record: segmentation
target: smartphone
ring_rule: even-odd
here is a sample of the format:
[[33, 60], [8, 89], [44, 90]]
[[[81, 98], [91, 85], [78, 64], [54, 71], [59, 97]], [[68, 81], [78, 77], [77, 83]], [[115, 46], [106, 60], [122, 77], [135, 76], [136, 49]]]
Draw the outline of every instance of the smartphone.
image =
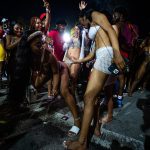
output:
[[118, 68], [115, 63], [113, 63], [109, 66], [108, 70], [113, 74], [111, 75], [119, 75], [120, 72]]

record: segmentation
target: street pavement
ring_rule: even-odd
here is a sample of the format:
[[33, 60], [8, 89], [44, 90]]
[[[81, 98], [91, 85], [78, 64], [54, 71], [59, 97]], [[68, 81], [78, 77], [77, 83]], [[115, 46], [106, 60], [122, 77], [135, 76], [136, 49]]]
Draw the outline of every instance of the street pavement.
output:
[[[63, 141], [70, 139], [67, 135], [68, 130], [70, 129], [73, 124], [73, 119], [70, 112], [63, 99], [59, 97], [52, 101], [47, 101], [47, 89], [45, 88], [38, 94], [37, 99], [32, 100], [28, 107], [29, 107], [32, 113], [21, 116], [19, 120], [13, 124], [9, 123], [7, 125], [0, 119], [0, 123], [3, 127], [5, 129], [0, 131], [4, 137], [0, 137], [0, 149], [5, 150], [3, 149], [18, 150], [63, 150]], [[149, 99], [150, 92], [148, 91], [142, 92], [138, 91], [133, 94], [133, 97], [125, 96], [123, 101], [124, 105], [121, 109], [117, 108], [114, 109], [113, 120], [106, 124], [102, 125], [101, 129], [102, 133], [101, 137], [92, 136], [91, 142], [89, 146], [89, 150], [104, 150], [108, 149], [117, 150], [144, 150], [144, 139], [145, 133], [141, 130], [141, 126], [143, 123], [143, 113], [137, 106], [137, 102], [141, 99]], [[7, 94], [7, 89], [2, 89], [0, 92], [0, 106], [6, 98]], [[80, 112], [83, 108], [82, 96], [78, 102]]]

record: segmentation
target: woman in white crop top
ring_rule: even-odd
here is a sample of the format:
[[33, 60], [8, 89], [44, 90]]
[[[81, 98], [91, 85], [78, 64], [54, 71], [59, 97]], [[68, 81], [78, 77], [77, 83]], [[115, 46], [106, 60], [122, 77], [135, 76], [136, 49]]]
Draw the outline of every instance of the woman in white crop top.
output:
[[69, 44], [68, 48], [65, 53], [63, 60], [67, 65], [69, 69], [69, 73], [71, 78], [72, 86], [71, 91], [72, 89], [73, 94], [75, 95], [77, 81], [78, 75], [80, 68], [80, 64], [74, 64], [72, 61], [72, 57], [78, 59], [79, 59], [80, 55], [81, 47], [81, 42], [80, 40], [81, 34], [80, 30], [78, 26], [74, 26], [71, 31], [71, 40]]
[[[94, 114], [94, 108], [96, 100], [97, 95], [100, 94], [101, 91], [109, 74], [108, 68], [111, 64], [112, 58], [120, 70], [124, 69], [125, 64], [119, 50], [118, 38], [114, 30], [105, 15], [97, 11], [91, 10], [87, 11], [82, 14], [82, 24], [85, 28], [89, 28], [90, 25], [89, 34], [90, 38], [94, 39], [95, 44], [95, 48], [94, 52], [92, 51], [88, 56], [84, 58], [79, 60], [73, 59], [74, 63], [81, 63], [86, 62], [94, 58], [94, 57], [96, 53], [96, 60], [94, 65], [93, 70], [90, 76], [84, 97], [84, 110], [82, 124], [80, 132], [80, 135], [77, 141], [71, 142], [73, 141], [65, 141], [64, 144], [68, 149], [75, 150], [86, 150], [87, 148], [87, 140], [89, 128]], [[82, 1], [81, 0], [80, 6], [80, 10], [84, 9], [86, 7], [86, 3]]]

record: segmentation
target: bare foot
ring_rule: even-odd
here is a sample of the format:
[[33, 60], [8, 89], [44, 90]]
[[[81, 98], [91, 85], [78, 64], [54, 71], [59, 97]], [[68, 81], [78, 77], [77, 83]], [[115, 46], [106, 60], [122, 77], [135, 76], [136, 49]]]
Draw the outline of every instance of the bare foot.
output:
[[114, 117], [110, 116], [106, 115], [106, 116], [102, 118], [102, 123], [107, 123], [113, 120], [111, 119]]
[[102, 136], [101, 135], [101, 134], [100, 130], [101, 126], [102, 123], [100, 119], [96, 124], [94, 131], [94, 135], [98, 137]]
[[98, 128], [96, 127], [94, 131], [94, 135], [98, 137], [100, 137], [101, 136], [100, 127]]
[[68, 150], [86, 150], [86, 145], [84, 144], [82, 144], [78, 141], [64, 141], [63, 143], [64, 147]]

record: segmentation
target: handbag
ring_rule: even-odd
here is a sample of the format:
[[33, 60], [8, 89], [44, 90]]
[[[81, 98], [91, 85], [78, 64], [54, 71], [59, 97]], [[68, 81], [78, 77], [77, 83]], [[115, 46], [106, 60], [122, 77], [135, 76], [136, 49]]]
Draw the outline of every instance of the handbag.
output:
[[112, 63], [108, 68], [108, 69], [111, 73], [113, 75], [119, 75], [120, 72], [118, 68], [115, 63]]
[[[116, 76], [120, 74], [120, 72], [116, 64], [114, 63], [112, 63], [108, 68], [108, 69], [111, 73], [112, 75], [116, 75]], [[126, 58], [125, 58], [122, 56], [125, 62], [125, 67], [123, 71], [123, 73], [129, 73], [129, 66], [128, 63], [130, 61]]]

